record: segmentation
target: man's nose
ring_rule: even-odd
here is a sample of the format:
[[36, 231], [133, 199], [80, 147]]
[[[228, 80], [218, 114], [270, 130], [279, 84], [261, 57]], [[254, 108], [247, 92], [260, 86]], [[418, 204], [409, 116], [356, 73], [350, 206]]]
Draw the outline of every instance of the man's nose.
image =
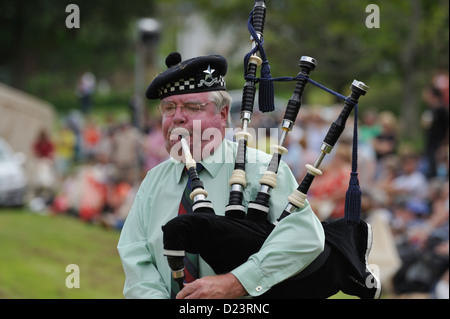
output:
[[173, 122], [178, 124], [183, 123], [185, 123], [187, 121], [186, 116], [182, 110], [181, 107], [176, 107], [175, 112], [175, 113], [172, 120]]

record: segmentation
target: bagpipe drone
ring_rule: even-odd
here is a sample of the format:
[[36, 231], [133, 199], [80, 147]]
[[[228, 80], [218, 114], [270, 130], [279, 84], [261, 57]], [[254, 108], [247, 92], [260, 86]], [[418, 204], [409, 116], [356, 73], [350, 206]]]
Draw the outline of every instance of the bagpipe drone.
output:
[[[263, 46], [263, 33], [266, 11], [265, 1], [256, 0], [248, 22], [252, 43], [252, 49], [244, 59], [246, 80], [243, 90], [241, 112], [242, 129], [235, 136], [238, 143], [238, 149], [233, 173], [230, 179], [230, 194], [224, 217], [216, 214], [196, 170], [196, 164], [191, 155], [185, 137], [180, 133], [181, 142], [192, 187], [193, 213], [177, 216], [163, 226], [163, 235], [164, 253], [167, 257], [175, 280], [183, 288], [184, 270], [183, 258], [186, 252], [198, 254], [208, 263], [217, 274], [229, 272], [242, 264], [254, 253], [258, 252], [266, 239], [279, 222], [304, 205], [309, 188], [316, 176], [322, 174], [319, 168], [326, 154], [330, 153], [344, 130], [346, 122], [351, 112], [355, 109], [355, 121], [352, 169], [349, 188], [346, 194], [345, 217], [335, 221], [322, 223], [325, 235], [325, 246], [323, 252], [310, 264], [297, 274], [274, 286], [258, 298], [327, 298], [340, 291], [363, 298], [379, 298], [381, 291], [380, 282], [368, 267], [367, 259], [372, 243], [372, 234], [370, 225], [360, 219], [361, 203], [361, 193], [357, 176], [357, 106], [359, 98], [367, 93], [368, 87], [362, 82], [354, 80], [350, 87], [352, 93], [346, 97], [335, 92], [310, 79], [310, 73], [317, 67], [317, 61], [313, 57], [302, 56], [299, 63], [300, 71], [295, 77], [272, 79]], [[322, 143], [319, 154], [315, 163], [306, 165], [308, 171], [296, 190], [287, 198], [288, 203], [275, 224], [268, 220], [270, 193], [277, 183], [277, 171], [282, 155], [287, 152], [284, 143], [295, 122], [301, 106], [304, 89], [309, 82], [335, 95], [344, 101], [344, 106], [338, 117], [332, 124]], [[273, 80], [296, 81], [295, 89], [287, 105], [281, 125], [281, 134], [278, 145], [273, 146], [273, 155], [265, 173], [260, 180], [260, 188], [255, 200], [250, 202], [246, 208], [243, 204], [243, 191], [246, 186], [245, 162], [247, 145], [249, 139], [248, 126], [252, 117], [257, 82], [259, 85], [259, 102], [261, 111], [268, 112], [273, 111]], [[261, 78], [256, 77], [258, 66], [261, 66]]]

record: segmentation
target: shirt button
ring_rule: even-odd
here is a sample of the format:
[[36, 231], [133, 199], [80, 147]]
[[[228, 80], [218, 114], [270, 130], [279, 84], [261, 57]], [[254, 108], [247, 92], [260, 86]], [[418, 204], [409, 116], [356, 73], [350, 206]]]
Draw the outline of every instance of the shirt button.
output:
[[262, 286], [258, 286], [257, 288], [256, 286], [256, 291], [258, 292], [262, 291], [263, 287], [262, 289]]

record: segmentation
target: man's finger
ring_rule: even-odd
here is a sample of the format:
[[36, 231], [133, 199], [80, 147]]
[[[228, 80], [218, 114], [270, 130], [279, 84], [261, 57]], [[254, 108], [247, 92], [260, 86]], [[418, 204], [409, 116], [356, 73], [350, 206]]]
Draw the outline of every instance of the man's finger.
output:
[[176, 299], [188, 299], [190, 298], [186, 298], [194, 292], [195, 292], [195, 288], [191, 285], [193, 283], [184, 283], [184, 288], [177, 294]]

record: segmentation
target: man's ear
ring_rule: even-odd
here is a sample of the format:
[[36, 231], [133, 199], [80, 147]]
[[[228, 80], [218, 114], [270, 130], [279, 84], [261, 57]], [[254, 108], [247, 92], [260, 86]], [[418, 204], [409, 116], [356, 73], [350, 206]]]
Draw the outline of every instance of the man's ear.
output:
[[225, 105], [221, 110], [220, 112], [221, 116], [221, 118], [225, 123], [229, 123], [227, 121], [229, 114], [229, 107], [230, 109], [229, 105]]

